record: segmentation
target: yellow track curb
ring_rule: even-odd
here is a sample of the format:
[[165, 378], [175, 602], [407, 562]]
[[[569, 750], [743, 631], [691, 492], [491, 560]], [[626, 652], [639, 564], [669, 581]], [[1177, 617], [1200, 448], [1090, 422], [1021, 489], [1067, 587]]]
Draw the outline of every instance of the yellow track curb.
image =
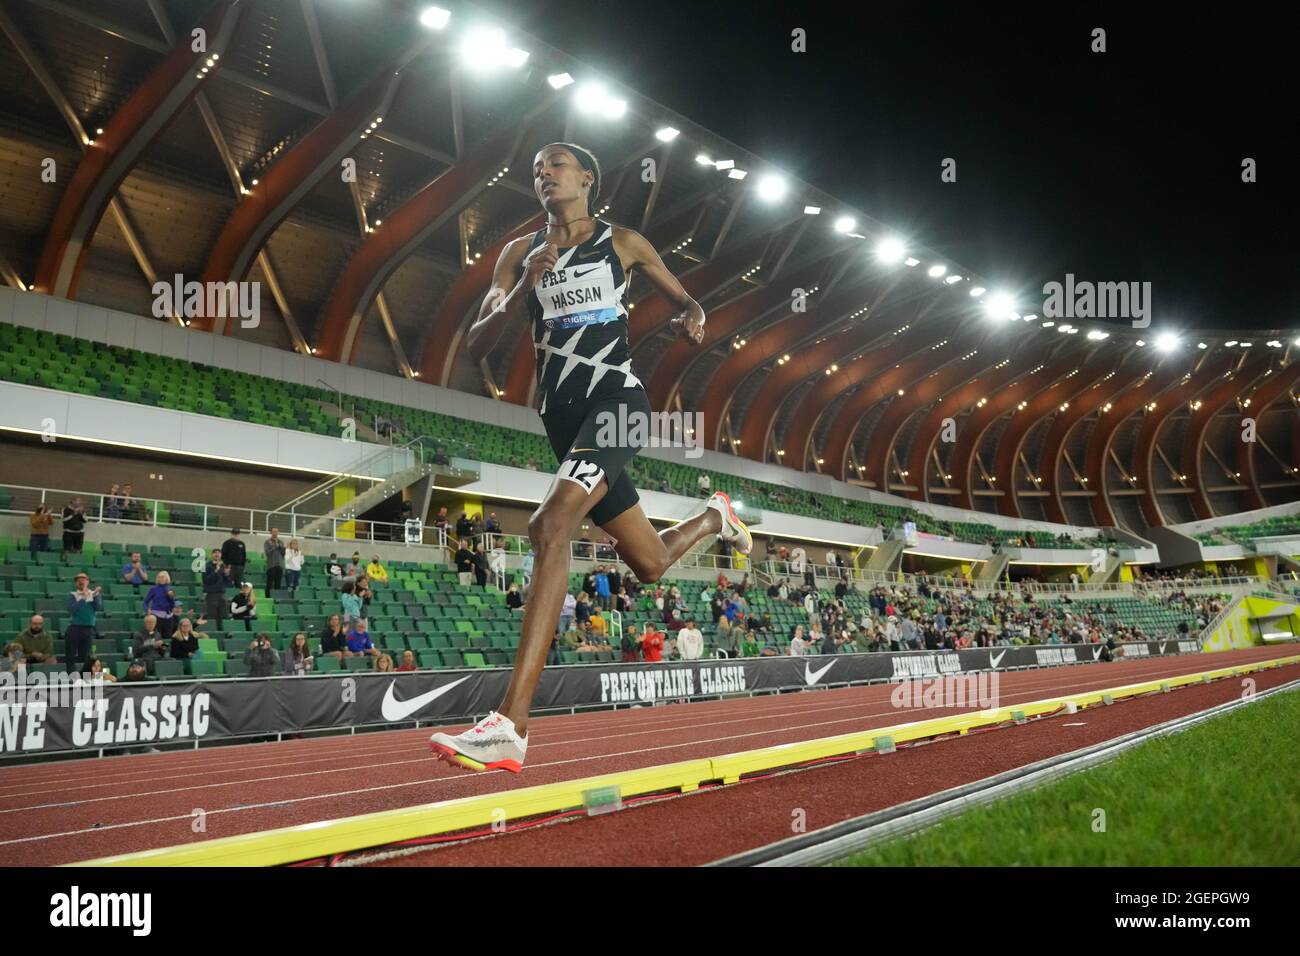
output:
[[796, 765], [813, 760], [876, 749], [878, 740], [896, 743], [948, 734], [1003, 723], [1013, 719], [1050, 713], [1070, 702], [1080, 708], [1147, 693], [1299, 663], [1300, 655], [1163, 678], [1089, 692], [1063, 695], [1023, 704], [893, 725], [864, 731], [722, 755], [408, 807], [100, 858], [67, 866], [274, 866], [557, 812], [584, 806], [584, 792], [617, 786], [621, 798], [666, 791], [690, 792], [708, 781], [737, 782], [742, 775]]

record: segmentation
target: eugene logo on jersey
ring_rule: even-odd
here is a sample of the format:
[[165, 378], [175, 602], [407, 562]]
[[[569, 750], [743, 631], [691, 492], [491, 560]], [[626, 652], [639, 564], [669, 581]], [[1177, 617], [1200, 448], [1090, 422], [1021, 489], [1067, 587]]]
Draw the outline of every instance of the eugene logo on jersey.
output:
[[536, 291], [538, 300], [543, 308], [543, 321], [548, 329], [567, 329], [587, 325], [611, 322], [617, 319], [612, 273], [607, 261], [593, 264], [583, 264], [544, 273]]

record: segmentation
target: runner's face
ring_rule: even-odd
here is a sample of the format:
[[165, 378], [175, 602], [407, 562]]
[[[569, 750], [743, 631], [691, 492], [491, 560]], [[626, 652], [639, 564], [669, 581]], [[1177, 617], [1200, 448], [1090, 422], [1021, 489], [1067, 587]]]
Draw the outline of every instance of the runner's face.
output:
[[547, 212], [557, 210], [567, 204], [578, 203], [585, 213], [587, 190], [582, 187], [594, 180], [593, 175], [585, 170], [569, 150], [557, 147], [549, 147], [539, 152], [535, 158], [533, 167], [535, 192]]

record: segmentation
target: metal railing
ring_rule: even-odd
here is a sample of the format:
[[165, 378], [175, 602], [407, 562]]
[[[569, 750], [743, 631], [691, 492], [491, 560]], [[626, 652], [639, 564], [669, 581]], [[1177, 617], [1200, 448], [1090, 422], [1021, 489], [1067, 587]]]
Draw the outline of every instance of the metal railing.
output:
[[[237, 527], [264, 534], [277, 527], [284, 536], [315, 540], [360, 541], [446, 548], [446, 531], [433, 525], [423, 525], [420, 542], [406, 542], [406, 523], [365, 521], [352, 518], [332, 518], [327, 528], [308, 534], [302, 529], [325, 516], [287, 513], [282, 511], [159, 499], [133, 499], [130, 507], [114, 516], [108, 496], [84, 491], [0, 484], [0, 492], [8, 492], [9, 502], [0, 509], [0, 514], [30, 517], [39, 505], [68, 501], [76, 496], [82, 499], [88, 529], [95, 525], [115, 525], [215, 532]], [[55, 507], [56, 516], [63, 510], [60, 504]]]
[[[358, 479], [380, 482], [408, 469], [422, 460], [422, 438], [416, 438], [401, 445], [386, 446], [348, 466], [346, 471], [329, 476], [311, 488], [272, 510], [283, 513], [298, 514], [300, 506], [316, 497], [327, 494], [343, 482]], [[332, 501], [325, 512], [315, 512], [316, 517], [333, 510]]]
[[[1213, 577], [1164, 579], [1130, 582], [1110, 582], [1090, 588], [1084, 582], [1044, 582], [986, 581], [948, 575], [873, 570], [805, 562], [802, 572], [796, 571], [793, 563], [770, 557], [762, 561], [749, 561], [745, 567], [737, 568], [731, 556], [689, 551], [673, 568], [729, 572], [735, 575], [751, 573], [755, 582], [765, 587], [787, 578], [795, 588], [803, 585], [805, 572], [812, 572], [815, 586], [831, 588], [842, 579], [856, 586], [885, 586], [900, 585], [916, 590], [924, 582], [931, 590], [995, 593], [1069, 594], [1083, 597], [1118, 594], [1136, 595], [1157, 594], [1178, 590], [1198, 591], [1246, 588], [1259, 585], [1263, 579], [1256, 576]], [[611, 545], [574, 539], [570, 544], [570, 561], [581, 566], [612, 565], [624, 572], [630, 570]], [[481, 543], [488, 552], [497, 542], [507, 545], [507, 560], [518, 559], [532, 547], [528, 536], [501, 532], [477, 532], [466, 537], [470, 549]]]

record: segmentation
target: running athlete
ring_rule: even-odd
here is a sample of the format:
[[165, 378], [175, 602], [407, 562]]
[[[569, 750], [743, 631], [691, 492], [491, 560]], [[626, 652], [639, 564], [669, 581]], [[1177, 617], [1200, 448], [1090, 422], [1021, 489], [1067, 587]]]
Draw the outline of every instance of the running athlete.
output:
[[601, 421], [631, 422], [651, 411], [646, 391], [630, 365], [625, 292], [630, 271], [638, 269], [678, 311], [670, 323], [674, 332], [696, 345], [703, 339], [705, 315], [641, 234], [593, 217], [601, 182], [599, 165], [590, 151], [559, 142], [537, 152], [533, 166], [535, 192], [547, 215], [547, 227], [507, 245], [495, 266], [493, 286], [468, 334], [467, 345], [475, 361], [484, 360], [510, 328], [526, 316], [531, 325], [536, 361], [538, 408], [549, 440], [560, 463], [555, 480], [528, 525], [534, 556], [532, 580], [512, 677], [500, 707], [462, 735], [432, 734], [431, 747], [439, 757], [471, 770], [504, 769], [519, 773], [525, 758], [529, 710], [549, 652], [566, 591], [571, 541], [587, 515], [612, 538], [619, 556], [645, 584], [655, 581], [700, 539], [715, 534], [742, 553], [749, 554], [753, 539], [723, 492], [714, 493], [698, 514], [657, 533], [639, 504], [639, 497], [624, 468], [639, 449], [621, 439], [612, 443]]

